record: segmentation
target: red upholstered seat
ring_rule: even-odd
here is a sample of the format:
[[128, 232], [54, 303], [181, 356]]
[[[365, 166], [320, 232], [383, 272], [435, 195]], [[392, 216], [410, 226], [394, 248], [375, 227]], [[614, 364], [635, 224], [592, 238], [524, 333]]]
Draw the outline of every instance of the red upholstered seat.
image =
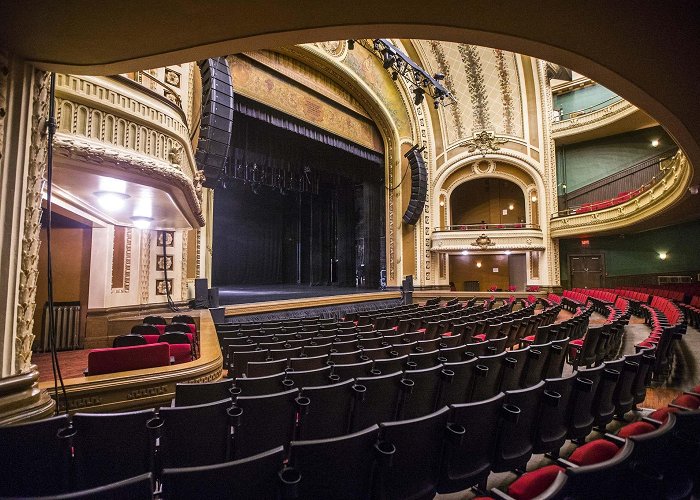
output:
[[192, 352], [191, 345], [187, 344], [169, 344], [169, 356], [172, 356], [174, 359], [174, 363], [177, 364], [192, 361]]
[[698, 409], [700, 406], [700, 398], [691, 395], [686, 394], [679, 396], [673, 400], [673, 403], [680, 406], [691, 409]]
[[700, 385], [695, 386], [692, 390], [692, 392], [696, 393], [700, 393]]
[[453, 332], [449, 331], [444, 333], [440, 336], [445, 337], [451, 337]]
[[193, 335], [196, 334], [196, 326], [197, 325], [188, 323], [187, 325], [190, 329], [190, 331]]
[[154, 325], [158, 330], [161, 335], [164, 333], [165, 333], [165, 329], [166, 325], [157, 324], [159, 325]]
[[508, 489], [508, 495], [518, 500], [527, 500], [536, 497], [542, 493], [552, 484], [559, 472], [563, 472], [565, 468], [555, 465], [548, 465], [524, 474], [511, 484]]
[[632, 436], [643, 434], [654, 431], [656, 429], [651, 423], [645, 422], [640, 421], [631, 423], [625, 426], [616, 434], [620, 437], [625, 438]]
[[649, 415], [649, 418], [659, 421], [664, 422], [668, 419], [668, 413], [675, 413], [680, 411], [680, 408], [670, 407], [665, 407], [656, 410]]
[[426, 332], [426, 328], [419, 328], [417, 331], [420, 333], [424, 333]]
[[144, 337], [148, 344], [152, 344], [157, 343], [160, 335], [141, 335]]
[[169, 345], [166, 343], [156, 343], [136, 346], [113, 348], [95, 349], [89, 352], [88, 357], [88, 375], [95, 375], [162, 366], [168, 366], [170, 363], [170, 356]]
[[609, 441], [602, 439], [597, 439], [579, 447], [571, 454], [568, 460], [578, 465], [583, 466], [603, 462], [612, 458], [619, 450], [617, 445]]
[[485, 340], [486, 334], [482, 333], [482, 334], [473, 335], [472, 338], [480, 342], [484, 342]]
[[529, 342], [534, 342], [535, 336], [536, 335], [530, 335], [525, 337], [524, 336], [523, 340]]

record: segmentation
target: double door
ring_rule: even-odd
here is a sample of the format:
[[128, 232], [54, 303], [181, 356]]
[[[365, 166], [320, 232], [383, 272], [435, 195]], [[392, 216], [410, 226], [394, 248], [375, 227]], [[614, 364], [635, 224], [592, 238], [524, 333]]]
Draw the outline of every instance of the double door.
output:
[[605, 269], [603, 254], [587, 254], [585, 255], [570, 255], [569, 260], [570, 280], [572, 288], [598, 288], [603, 286], [603, 280]]

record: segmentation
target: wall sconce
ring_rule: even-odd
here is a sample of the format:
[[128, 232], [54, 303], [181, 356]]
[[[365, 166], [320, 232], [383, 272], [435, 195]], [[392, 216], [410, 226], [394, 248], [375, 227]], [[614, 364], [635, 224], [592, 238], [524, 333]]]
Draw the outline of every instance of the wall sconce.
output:
[[659, 252], [658, 256], [660, 260], [666, 260], [668, 256], [666, 252]]
[[531, 197], [531, 201], [534, 203], [538, 202], [537, 201], [537, 196], [533, 194]]
[[480, 261], [476, 263], [477, 268], [481, 268], [482, 267], [482, 263]]
[[445, 203], [442, 199], [439, 203], [440, 208], [441, 207], [444, 207]]
[[514, 204], [510, 203], [512, 204], [509, 204], [508, 209], [510, 210], [514, 210]]

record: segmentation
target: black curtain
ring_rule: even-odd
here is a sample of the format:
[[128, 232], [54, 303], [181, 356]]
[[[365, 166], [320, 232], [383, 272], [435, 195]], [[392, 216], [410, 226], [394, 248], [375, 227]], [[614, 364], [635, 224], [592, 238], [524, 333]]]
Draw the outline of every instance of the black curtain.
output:
[[[234, 179], [216, 189], [214, 199], [213, 270], [213, 284], [219, 286], [243, 284], [286, 284], [355, 286], [357, 274], [365, 274], [364, 287], [375, 288], [379, 285], [381, 238], [383, 231], [383, 166], [343, 150], [238, 113], [235, 117], [234, 160], [240, 164], [253, 162], [261, 166], [279, 166], [298, 173], [308, 169], [318, 178], [318, 193], [274, 189], [263, 185], [253, 185]], [[358, 234], [364, 241], [362, 267], [357, 257]]]

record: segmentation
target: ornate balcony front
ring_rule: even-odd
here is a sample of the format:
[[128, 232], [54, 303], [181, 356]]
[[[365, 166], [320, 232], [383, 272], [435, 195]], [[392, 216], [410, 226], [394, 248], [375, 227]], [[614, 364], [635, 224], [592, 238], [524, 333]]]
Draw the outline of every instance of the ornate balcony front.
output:
[[57, 132], [54, 139], [56, 169], [54, 179], [58, 204], [63, 203], [106, 223], [128, 226], [132, 224], [130, 207], [118, 214], [101, 209], [97, 193], [104, 192], [106, 185], [114, 184], [113, 179], [123, 182], [119, 193], [136, 205], [148, 202], [147, 217], [153, 219], [156, 227], [169, 228], [199, 227], [204, 225], [199, 185], [186, 116], [181, 108], [166, 98], [124, 77], [94, 77], [57, 74], [56, 86]]
[[438, 252], [453, 253], [466, 251], [471, 252], [500, 252], [508, 250], [513, 251], [536, 251], [545, 250], [544, 236], [539, 226], [535, 224], [515, 223], [508, 224], [478, 224], [456, 225], [437, 228], [431, 235], [431, 251]]

